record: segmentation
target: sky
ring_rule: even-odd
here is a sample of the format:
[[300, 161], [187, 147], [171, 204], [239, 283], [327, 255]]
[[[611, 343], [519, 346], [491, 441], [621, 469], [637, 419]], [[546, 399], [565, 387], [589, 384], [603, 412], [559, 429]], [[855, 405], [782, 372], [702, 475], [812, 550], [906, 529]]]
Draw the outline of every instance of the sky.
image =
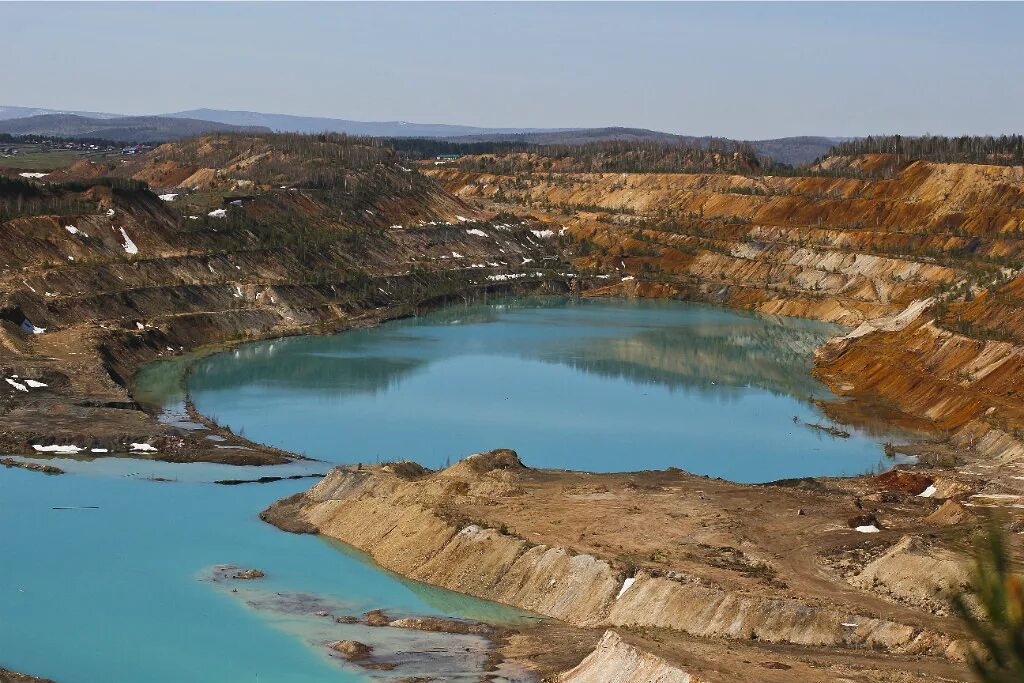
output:
[[634, 126], [685, 134], [753, 139], [798, 135], [856, 136], [872, 133], [997, 134], [1024, 130], [1024, 3], [517, 3], [84, 3], [0, 2], [0, 104], [135, 114], [154, 114], [204, 107], [345, 118], [510, 127]]

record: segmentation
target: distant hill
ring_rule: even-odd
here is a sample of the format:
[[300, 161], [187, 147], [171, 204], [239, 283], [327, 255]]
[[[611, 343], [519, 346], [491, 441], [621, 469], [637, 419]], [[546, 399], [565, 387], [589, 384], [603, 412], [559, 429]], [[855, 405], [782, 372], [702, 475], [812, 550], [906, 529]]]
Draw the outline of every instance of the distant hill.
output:
[[0, 105], [0, 121], [12, 119], [23, 118], [51, 114], [70, 114], [98, 119], [103, 119], [118, 118], [121, 114], [66, 110], [57, 110], [51, 109]]
[[617, 127], [602, 127], [604, 128], [552, 129], [508, 134], [484, 133], [447, 137], [449, 141], [460, 143], [487, 142], [505, 142], [544, 145], [575, 145], [593, 142], [638, 140], [665, 142], [685, 141], [692, 142], [698, 138], [639, 128]]
[[748, 142], [759, 154], [772, 158], [775, 162], [795, 166], [807, 165], [828, 154], [829, 150], [839, 141], [847, 138], [835, 138], [816, 136], [799, 136], [774, 139], [750, 141]]
[[270, 132], [267, 127], [230, 125], [218, 122], [181, 118], [150, 116], [105, 118], [95, 118], [69, 114], [44, 114], [30, 117], [0, 120], [0, 132], [15, 135], [40, 135], [73, 138], [99, 138], [120, 142], [145, 143], [187, 138], [206, 133], [225, 132], [248, 132], [265, 133]]
[[[503, 142], [546, 145], [580, 145], [594, 142], [617, 141], [652, 141], [706, 146], [715, 138], [708, 136], [699, 137], [673, 134], [646, 129], [618, 127], [558, 130], [504, 135], [485, 134], [451, 137], [449, 141], [458, 143], [469, 142]], [[811, 163], [827, 153], [840, 138], [802, 136], [763, 140], [745, 141], [718, 139], [727, 142], [745, 142], [759, 155], [771, 158], [775, 162], [795, 166]]]
[[[713, 139], [709, 136], [687, 136], [640, 128], [618, 127], [586, 128], [491, 128], [446, 124], [425, 124], [400, 121], [368, 122], [331, 118], [298, 116], [242, 111], [207, 109], [197, 109], [164, 115], [171, 117], [184, 117], [237, 125], [252, 125], [265, 126], [277, 132], [297, 132], [304, 133], [335, 132], [372, 137], [445, 139], [454, 142], [514, 142], [532, 144], [584, 144], [590, 142], [622, 140], [638, 140], [664, 142], [705, 143]], [[840, 138], [816, 137], [790, 137], [749, 142], [759, 154], [772, 158], [776, 162], [795, 166], [810, 163], [825, 154]]]
[[207, 109], [195, 109], [162, 115], [168, 117], [198, 119], [236, 125], [263, 126], [277, 132], [289, 132], [310, 133], [333, 132], [362, 136], [381, 137], [416, 137], [439, 138], [472, 135], [491, 135], [557, 131], [562, 129], [500, 128], [488, 128], [448, 124], [428, 124], [397, 121], [367, 122], [333, 118], [300, 116], [243, 111]]

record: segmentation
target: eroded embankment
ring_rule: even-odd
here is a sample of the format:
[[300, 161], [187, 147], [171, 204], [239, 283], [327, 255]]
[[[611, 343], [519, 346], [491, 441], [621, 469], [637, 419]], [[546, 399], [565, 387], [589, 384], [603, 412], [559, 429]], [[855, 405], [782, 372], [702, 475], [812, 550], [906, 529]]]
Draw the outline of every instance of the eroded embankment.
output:
[[676, 472], [603, 475], [525, 469], [510, 450], [476, 455], [435, 474], [408, 462], [365, 470], [339, 468], [305, 494], [283, 501], [265, 512], [263, 518], [289, 530], [315, 531], [365, 550], [384, 567], [420, 581], [543, 614], [582, 628], [654, 628], [683, 637], [703, 637], [784, 647], [825, 648], [919, 657], [952, 672], [963, 653], [956, 623], [914, 603], [845, 578], [832, 564], [856, 565], [860, 560], [846, 556], [865, 536], [847, 524], [870, 511], [874, 523], [885, 529], [875, 542], [940, 527], [925, 521], [938, 504], [906, 492], [879, 494], [885, 484], [863, 479], [822, 483], [812, 492], [798, 488], [742, 486]]

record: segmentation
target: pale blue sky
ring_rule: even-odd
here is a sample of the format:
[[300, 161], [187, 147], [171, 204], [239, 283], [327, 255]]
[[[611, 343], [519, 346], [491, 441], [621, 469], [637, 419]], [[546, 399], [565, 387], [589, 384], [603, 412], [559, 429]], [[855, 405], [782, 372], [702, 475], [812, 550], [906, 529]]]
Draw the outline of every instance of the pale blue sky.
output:
[[1024, 3], [793, 3], [650, 4], [440, 3], [225, 3], [46, 4], [0, 2], [0, 104], [141, 114], [210, 107], [371, 120], [400, 120], [492, 126], [560, 127], [626, 125], [690, 134], [753, 138], [803, 134], [857, 135], [875, 132], [992, 133], [1021, 131], [1024, 126]]

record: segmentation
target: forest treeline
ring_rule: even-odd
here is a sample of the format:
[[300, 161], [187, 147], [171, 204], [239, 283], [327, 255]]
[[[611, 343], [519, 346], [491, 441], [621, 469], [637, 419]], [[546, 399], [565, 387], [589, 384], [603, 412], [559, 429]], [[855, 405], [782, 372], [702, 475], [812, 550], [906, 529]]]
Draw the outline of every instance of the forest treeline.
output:
[[828, 156], [852, 156], [866, 154], [892, 154], [902, 157], [907, 161], [922, 160], [946, 163], [974, 163], [1008, 165], [1024, 165], [1024, 134], [994, 136], [967, 136], [951, 137], [930, 135], [911, 137], [897, 135], [869, 136], [839, 143], [832, 147]]
[[472, 171], [505, 174], [536, 171], [663, 173], [706, 172], [723, 170], [743, 173], [764, 171], [774, 165], [770, 160], [762, 157], [748, 144], [714, 138], [703, 143], [668, 142], [648, 140], [603, 141], [573, 144], [540, 145], [529, 143], [508, 142], [492, 143], [485, 142], [463, 143], [415, 139], [394, 139], [389, 142], [404, 159], [417, 160], [457, 154], [465, 156], [453, 162], [461, 168]]

